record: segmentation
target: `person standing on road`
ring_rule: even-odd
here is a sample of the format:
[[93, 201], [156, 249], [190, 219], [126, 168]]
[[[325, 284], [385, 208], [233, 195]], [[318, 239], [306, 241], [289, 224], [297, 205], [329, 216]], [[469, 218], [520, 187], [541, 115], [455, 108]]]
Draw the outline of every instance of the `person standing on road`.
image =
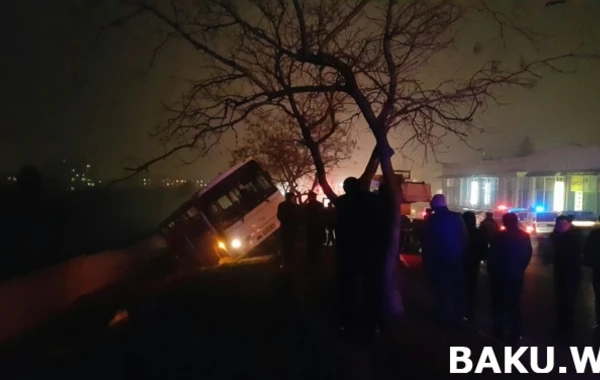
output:
[[359, 179], [350, 176], [344, 182], [343, 186], [345, 194], [335, 199], [335, 206], [337, 213], [336, 231], [337, 235], [336, 250], [338, 262], [338, 272], [340, 283], [340, 314], [342, 328], [351, 334], [357, 332], [354, 315], [356, 292], [358, 285], [362, 283], [365, 304], [364, 313], [365, 327], [361, 330], [365, 333], [367, 338], [372, 337], [380, 321], [381, 310], [380, 295], [381, 276], [383, 264], [382, 260], [383, 244], [382, 233], [383, 229], [382, 205], [379, 197], [372, 193], [361, 190]]
[[284, 264], [289, 264], [292, 255], [300, 221], [300, 216], [299, 207], [295, 202], [295, 197], [293, 193], [289, 192], [285, 194], [285, 201], [278, 204], [277, 217], [280, 222], [280, 244], [282, 256]]
[[329, 202], [329, 203], [326, 209], [326, 213], [327, 225], [326, 224], [327, 235], [326, 246], [335, 246], [335, 234], [336, 212], [333, 202]]
[[305, 230], [307, 259], [313, 264], [321, 257], [321, 252], [326, 236], [326, 216], [323, 204], [317, 200], [317, 194], [311, 190], [308, 194], [308, 201], [305, 205]]
[[583, 247], [583, 237], [581, 233], [578, 229], [574, 228], [568, 216], [562, 215], [556, 218], [555, 228], [550, 237], [553, 249], [553, 261], [556, 309], [557, 313], [557, 332], [562, 333], [566, 333], [571, 332], [573, 325], [574, 312], [576, 300], [582, 275], [581, 266], [581, 262]]
[[[494, 220], [492, 212], [486, 212], [484, 220], [480, 224], [479, 228], [483, 233], [487, 247], [489, 247], [492, 241], [500, 229], [496, 221]], [[490, 249], [486, 249], [486, 257]]]
[[596, 324], [593, 329], [598, 330], [600, 323], [600, 229], [594, 229], [589, 234], [586, 240], [584, 250], [584, 256], [586, 265], [592, 268], [592, 282], [595, 298], [594, 302], [595, 306], [595, 310]]
[[525, 271], [532, 258], [532, 246], [530, 236], [519, 228], [519, 223], [517, 215], [513, 213], [508, 213], [502, 216], [505, 230], [498, 232], [491, 244], [488, 261], [488, 270], [490, 281], [494, 335], [499, 338], [504, 338], [504, 329], [508, 323], [509, 337], [512, 341], [520, 339], [522, 334], [521, 309], [521, 299], [523, 288]]
[[435, 297], [440, 318], [442, 323], [453, 325], [460, 324], [465, 316], [465, 301], [464, 260], [468, 239], [468, 233], [464, 222], [460, 213], [453, 212], [448, 209], [445, 197], [441, 194], [436, 194], [430, 202], [433, 212], [426, 222], [426, 233], [423, 250], [423, 268], [431, 279], [432, 289]]
[[470, 323], [474, 321], [477, 303], [477, 294], [478, 280], [480, 269], [480, 264], [484, 257], [487, 247], [483, 232], [476, 227], [476, 216], [472, 211], [463, 212], [463, 218], [468, 232], [469, 238], [465, 256], [466, 291], [467, 307], [467, 312], [466, 316]]

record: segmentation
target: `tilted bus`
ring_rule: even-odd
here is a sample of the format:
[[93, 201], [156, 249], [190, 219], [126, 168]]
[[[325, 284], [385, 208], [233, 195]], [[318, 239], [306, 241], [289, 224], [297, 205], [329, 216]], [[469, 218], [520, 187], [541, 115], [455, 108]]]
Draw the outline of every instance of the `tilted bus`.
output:
[[273, 182], [269, 174], [261, 168], [257, 161], [250, 159], [231, 168], [217, 177], [174, 212], [160, 227], [162, 233], [173, 250], [178, 253], [192, 251], [202, 257], [203, 265], [211, 265], [225, 258], [239, 258], [263, 254], [274, 254], [277, 249], [276, 234], [280, 224], [277, 218], [277, 207], [285, 199]]

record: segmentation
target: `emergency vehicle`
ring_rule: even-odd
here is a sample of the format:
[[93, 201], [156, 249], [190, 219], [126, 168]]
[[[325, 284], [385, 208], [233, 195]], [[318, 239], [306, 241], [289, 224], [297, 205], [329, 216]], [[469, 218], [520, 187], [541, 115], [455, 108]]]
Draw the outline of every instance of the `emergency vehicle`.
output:
[[532, 235], [537, 233], [537, 216], [541, 210], [540, 208], [525, 208], [515, 207], [511, 208], [504, 205], [499, 205], [497, 209], [493, 211], [493, 219], [497, 222], [501, 229], [506, 228], [503, 226], [502, 219], [503, 215], [507, 213], [512, 213], [516, 214], [519, 221], [519, 225], [521, 229]]
[[[411, 181], [411, 171], [401, 170], [394, 170], [395, 177], [401, 192], [401, 200], [400, 210], [403, 218], [401, 242], [399, 247], [402, 252], [418, 252], [420, 248], [419, 240], [417, 235], [417, 231], [423, 223], [425, 219], [409, 219], [412, 214], [412, 203], [430, 202], [432, 196], [431, 191], [431, 185], [424, 182]], [[383, 175], [376, 175], [371, 182], [370, 190], [375, 192], [384, 181]]]
[[536, 213], [535, 226], [535, 230], [536, 234], [541, 236], [550, 234], [554, 230], [556, 218], [561, 214], [557, 212], [547, 211], [541, 211]]

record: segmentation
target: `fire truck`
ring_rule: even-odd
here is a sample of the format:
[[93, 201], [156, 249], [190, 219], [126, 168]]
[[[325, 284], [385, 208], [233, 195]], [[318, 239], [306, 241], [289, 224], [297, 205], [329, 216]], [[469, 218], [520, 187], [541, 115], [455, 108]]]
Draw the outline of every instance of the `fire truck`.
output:
[[[401, 193], [401, 201], [400, 210], [402, 217], [402, 230], [400, 248], [401, 252], [418, 252], [420, 249], [420, 243], [418, 235], [420, 228], [424, 221], [423, 219], [414, 219], [412, 220], [408, 217], [412, 216], [412, 203], [429, 202], [431, 199], [431, 185], [424, 182], [411, 181], [411, 171], [403, 170], [394, 170], [394, 176]], [[376, 191], [384, 181], [383, 175], [375, 175], [371, 183], [371, 191]]]

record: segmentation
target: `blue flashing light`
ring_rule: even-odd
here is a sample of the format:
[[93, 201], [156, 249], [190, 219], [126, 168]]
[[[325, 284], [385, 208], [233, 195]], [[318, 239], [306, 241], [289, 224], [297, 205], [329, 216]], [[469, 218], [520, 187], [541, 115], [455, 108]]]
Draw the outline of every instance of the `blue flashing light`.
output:
[[546, 209], [542, 206], [536, 206], [535, 209], [536, 212], [544, 212], [545, 210]]

